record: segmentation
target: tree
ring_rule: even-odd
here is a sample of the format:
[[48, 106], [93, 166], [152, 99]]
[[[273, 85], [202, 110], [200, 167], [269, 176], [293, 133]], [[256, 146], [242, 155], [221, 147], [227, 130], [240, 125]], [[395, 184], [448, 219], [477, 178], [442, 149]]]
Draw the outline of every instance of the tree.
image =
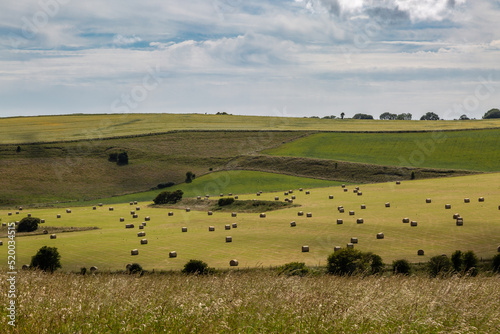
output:
[[358, 113], [353, 116], [353, 119], [373, 119], [373, 116], [371, 115], [360, 113]]
[[38, 250], [37, 254], [32, 257], [31, 262], [31, 266], [39, 269], [45, 271], [53, 272], [57, 269], [61, 267], [60, 259], [61, 257], [56, 247], [44, 246]]
[[331, 116], [324, 116], [323, 119], [334, 119], [337, 117], [333, 115], [329, 115]]
[[183, 273], [188, 274], [194, 274], [203, 275], [208, 274], [213, 271], [212, 269], [208, 267], [208, 264], [200, 260], [196, 260], [192, 259], [187, 262], [184, 267], [182, 271]]
[[478, 267], [479, 260], [473, 251], [468, 251], [463, 254], [463, 269], [464, 273], [468, 273], [472, 275], [473, 276], [477, 275], [478, 271], [477, 267]]
[[341, 275], [350, 275], [360, 273], [380, 273], [383, 269], [384, 265], [380, 256], [372, 253], [366, 253], [350, 248], [344, 248], [330, 255], [327, 260], [327, 271], [332, 274]]
[[380, 120], [396, 120], [398, 115], [387, 112], [383, 112], [385, 113], [382, 113], [379, 117]]
[[187, 183], [191, 183], [194, 178], [195, 178], [195, 174], [194, 174], [190, 171], [189, 171], [186, 173], [186, 177], [185, 182]]
[[127, 165], [129, 162], [129, 158], [127, 153], [125, 152], [121, 152], [123, 153], [118, 154], [117, 159], [117, 165]]
[[454, 252], [451, 257], [451, 261], [454, 269], [456, 272], [460, 272], [462, 271], [463, 263], [463, 253], [459, 250], [458, 250]]
[[181, 190], [176, 190], [172, 192], [168, 191], [164, 191], [158, 194], [153, 201], [156, 204], [174, 204], [181, 200], [183, 195], [183, 191]]
[[410, 263], [406, 260], [405, 259], [401, 259], [399, 260], [393, 261], [392, 265], [393, 269], [393, 274], [409, 275], [411, 272], [411, 267]]
[[496, 254], [493, 258], [492, 264], [492, 268], [494, 272], [496, 272], [500, 273], [500, 254]]
[[42, 221], [38, 218], [32, 217], [24, 217], [20, 222], [17, 227], [17, 232], [30, 232], [34, 231], [38, 229], [38, 225]]
[[412, 118], [412, 114], [410, 113], [400, 113], [402, 114], [398, 114], [396, 118], [398, 120], [411, 120]]
[[460, 116], [459, 120], [470, 120], [470, 118], [466, 115], [464, 114]]
[[439, 255], [431, 258], [427, 264], [427, 268], [429, 273], [431, 276], [435, 277], [441, 274], [446, 274], [450, 272], [452, 265], [452, 264], [449, 258], [445, 255]]
[[421, 120], [438, 120], [440, 119], [438, 115], [436, 113], [432, 112], [428, 112], [419, 119]]
[[142, 266], [140, 264], [136, 263], [133, 263], [128, 266], [127, 265], [127, 269], [129, 273], [130, 274], [141, 273], [142, 275], [143, 270]]
[[484, 114], [483, 119], [494, 118], [500, 118], [500, 110], [496, 109], [491, 109], [486, 112], [486, 114]]
[[340, 114], [342, 120], [343, 118], [344, 120], [345, 113], [343, 112]]

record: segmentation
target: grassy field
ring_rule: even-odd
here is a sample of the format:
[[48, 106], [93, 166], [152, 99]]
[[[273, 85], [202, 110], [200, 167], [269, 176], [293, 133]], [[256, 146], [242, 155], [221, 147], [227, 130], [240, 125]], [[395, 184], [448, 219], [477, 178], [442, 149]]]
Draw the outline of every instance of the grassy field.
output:
[[272, 149], [264, 150], [263, 153], [274, 155], [328, 159], [393, 166], [405, 166], [472, 170], [481, 171], [499, 171], [500, 150], [498, 148], [500, 144], [500, 130], [479, 130], [477, 131], [459, 131], [435, 133], [407, 133], [403, 134], [393, 133], [380, 134], [376, 133], [362, 133], [358, 134], [344, 133], [321, 133], [308, 136]]
[[[425, 262], [432, 256], [444, 253], [449, 254], [456, 250], [472, 250], [481, 258], [492, 258], [500, 244], [500, 225], [498, 221], [500, 198], [499, 174], [483, 174], [473, 176], [404, 182], [400, 186], [392, 182], [361, 186], [362, 196], [357, 196], [350, 185], [345, 193], [340, 186], [315, 189], [308, 195], [295, 189], [295, 202], [302, 207], [267, 212], [267, 218], [259, 218], [259, 213], [240, 213], [234, 218], [227, 212], [216, 212], [210, 217], [206, 211], [163, 209], [147, 207], [151, 202], [139, 202], [139, 218], [133, 219], [130, 213], [135, 207], [127, 203], [114, 205], [114, 211], [109, 211], [108, 206], [98, 207], [95, 211], [89, 206], [74, 208], [68, 215], [62, 208], [38, 209], [26, 209], [8, 217], [8, 210], [0, 210], [1, 222], [19, 220], [29, 212], [34, 216], [46, 219], [45, 226], [99, 227], [99, 230], [65, 233], [59, 233], [57, 239], [49, 239], [48, 234], [17, 238], [18, 264], [29, 263], [31, 257], [43, 245], [56, 246], [62, 254], [63, 271], [78, 271], [80, 267], [97, 266], [103, 270], [123, 269], [128, 262], [139, 262], [147, 269], [179, 269], [191, 258], [201, 259], [216, 268], [229, 268], [229, 259], [238, 258], [241, 267], [275, 266], [294, 261], [300, 261], [313, 266], [324, 265], [334, 246], [345, 246], [353, 236], [360, 240], [355, 248], [380, 254], [386, 263], [402, 258], [415, 262]], [[273, 201], [275, 196], [284, 201], [284, 192], [264, 192], [260, 197], [255, 194], [241, 195], [240, 199], [260, 199]], [[141, 245], [137, 227], [146, 217], [152, 218], [144, 229], [148, 245]], [[464, 219], [464, 226], [458, 228], [451, 216], [458, 212]], [[417, 228], [401, 223], [404, 216], [418, 222]], [[313, 213], [311, 218], [296, 216], [299, 210]], [[235, 176], [228, 184], [237, 187], [241, 184]], [[226, 231], [223, 226], [237, 222], [237, 227]], [[172, 259], [168, 257], [169, 251], [177, 251], [179, 257]], [[311, 246], [309, 254], [300, 252], [303, 245]], [[140, 249], [139, 256], [130, 256], [130, 249]], [[379, 231], [385, 233], [385, 239], [377, 240], [376, 235]], [[135, 229], [125, 229], [125, 223], [135, 223]], [[344, 205], [345, 213], [339, 213], [336, 208], [340, 205]], [[233, 242], [225, 243], [225, 236], [233, 236]], [[425, 250], [425, 256], [417, 256], [417, 249]], [[364, 224], [356, 224], [356, 218], [364, 218]], [[0, 247], [1, 254], [6, 257], [6, 247]], [[445, 210], [445, 204], [452, 204], [452, 210]], [[215, 226], [215, 232], [208, 232], [208, 226]], [[338, 218], [344, 219], [342, 225], [335, 224]], [[289, 227], [292, 220], [298, 222], [296, 227]], [[187, 233], [180, 232], [183, 226], [189, 227]], [[229, 185], [224, 191], [236, 193]], [[471, 198], [471, 203], [464, 203], [465, 196]], [[477, 202], [480, 196], [485, 196], [485, 202]], [[429, 205], [424, 202], [428, 197], [433, 199]], [[389, 208], [384, 207], [386, 202], [392, 203]], [[361, 204], [367, 205], [365, 210], [360, 209]], [[124, 217], [126, 222], [120, 222], [119, 217]], [[328, 195], [335, 195], [331, 201]], [[351, 209], [355, 215], [348, 215]], [[174, 216], [167, 215], [170, 210]], [[56, 219], [58, 213], [63, 217]]]
[[442, 121], [394, 121], [339, 119], [330, 120], [325, 119], [279, 117], [203, 115], [195, 114], [113, 114], [109, 115], [80, 115], [0, 118], [0, 144], [18, 144], [36, 142], [47, 142], [67, 140], [85, 140], [127, 135], [138, 135], [178, 130], [246, 130], [261, 131], [265, 130], [324, 131], [421, 131], [467, 129], [500, 128], [500, 120]]
[[[468, 278], [432, 279], [421, 277], [336, 277], [332, 276], [300, 277], [277, 276], [267, 271], [233, 272], [205, 277], [186, 277], [180, 274], [135, 276], [123, 275], [77, 275], [55, 274], [50, 276], [37, 272], [23, 272], [18, 275], [19, 296], [17, 300], [17, 325], [14, 329], [7, 324], [7, 311], [5, 307], [0, 308], [0, 332], [5, 333], [160, 333], [419, 333], [497, 333], [500, 326], [500, 276]], [[7, 305], [7, 274], [0, 272], [1, 285], [0, 304]]]

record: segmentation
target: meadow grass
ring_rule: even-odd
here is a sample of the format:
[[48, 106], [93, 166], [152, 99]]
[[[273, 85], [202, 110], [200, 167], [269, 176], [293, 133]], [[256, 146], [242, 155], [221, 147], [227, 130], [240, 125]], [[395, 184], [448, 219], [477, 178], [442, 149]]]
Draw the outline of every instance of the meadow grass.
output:
[[438, 133], [355, 133], [323, 133], [315, 134], [284, 144], [279, 147], [266, 150], [262, 152], [273, 155], [327, 159], [383, 165], [475, 170], [480, 171], [499, 171], [500, 150], [498, 150], [500, 130], [477, 130], [475, 131], [458, 131]]
[[116, 114], [51, 116], [0, 118], [0, 144], [19, 144], [23, 143], [97, 139], [127, 135], [138, 135], [180, 130], [242, 130], [263, 131], [267, 130], [318, 131], [422, 131], [467, 129], [500, 128], [500, 120], [441, 121], [396, 121], [337, 119], [320, 119], [296, 117], [279, 117], [183, 114], [165, 114]]
[[[98, 266], [104, 270], [124, 269], [127, 263], [138, 262], [147, 270], [179, 270], [190, 258], [200, 259], [217, 268], [229, 268], [230, 259], [238, 259], [241, 267], [276, 266], [295, 261], [304, 262], [310, 266], [324, 266], [335, 245], [345, 247], [352, 237], [357, 237], [359, 242], [355, 247], [362, 251], [370, 251], [380, 255], [386, 263], [403, 258], [415, 263], [426, 262], [434, 255], [450, 254], [456, 250], [473, 251], [481, 258], [488, 259], [495, 255], [500, 241], [500, 226], [498, 218], [500, 199], [499, 174], [482, 174], [480, 175], [432, 180], [403, 181], [399, 186], [393, 182], [359, 186], [363, 196], [353, 193], [353, 185], [349, 185], [347, 193], [339, 186], [323, 188], [306, 188], [301, 192], [294, 188], [295, 203], [302, 206], [268, 212], [266, 218], [260, 218], [258, 213], [239, 213], [235, 218], [228, 212], [215, 212], [210, 216], [205, 211], [153, 208], [150, 201], [140, 202], [139, 218], [134, 219], [129, 212], [137, 207], [128, 203], [113, 204], [114, 211], [108, 211], [108, 204], [93, 210], [91, 206], [75, 207], [69, 215], [63, 208], [25, 209], [17, 215], [8, 216], [8, 210], [0, 210], [1, 223], [19, 220], [28, 213], [46, 220], [45, 226], [66, 227], [97, 227], [101, 229], [58, 234], [57, 239], [49, 239], [48, 235], [17, 237], [17, 264], [29, 264], [31, 256], [44, 245], [58, 247], [62, 257], [63, 271], [78, 271], [80, 267]], [[259, 197], [255, 193], [238, 196], [243, 200], [257, 199], [273, 201], [276, 195], [283, 202], [288, 187], [279, 192], [265, 192]], [[147, 216], [151, 218], [144, 230], [149, 244], [141, 246], [138, 226]], [[464, 225], [458, 228], [452, 216], [458, 212], [464, 220]], [[404, 217], [418, 222], [417, 228], [401, 222]], [[231, 185], [239, 184], [235, 176], [223, 193], [232, 192]], [[312, 217], [296, 216], [299, 210], [312, 213]], [[237, 227], [226, 231], [223, 226], [237, 222]], [[310, 253], [301, 253], [302, 245], [310, 246]], [[177, 251], [178, 258], [168, 258], [169, 251]], [[0, 247], [0, 256], [6, 257], [7, 247]], [[375, 235], [382, 231], [386, 237], [379, 241]], [[125, 229], [126, 223], [135, 223], [135, 229]], [[139, 256], [131, 256], [130, 251], [139, 248]], [[232, 236], [233, 242], [225, 243], [225, 236]], [[338, 205], [343, 205], [345, 213], [337, 212]], [[418, 249], [426, 251], [424, 256], [417, 256]], [[364, 224], [356, 224], [357, 218], [364, 218]], [[452, 204], [452, 210], [445, 210], [445, 204]], [[215, 226], [215, 232], [208, 232], [208, 226]], [[432, 203], [426, 205], [425, 198], [432, 198]], [[464, 203], [464, 197], [471, 198], [471, 203]], [[188, 227], [188, 233], [181, 232], [181, 227]], [[344, 220], [341, 226], [335, 222], [340, 218]], [[290, 221], [296, 221], [296, 227], [290, 227]], [[485, 198], [484, 202], [477, 201], [480, 196]], [[367, 209], [361, 210], [360, 205], [365, 204]], [[390, 208], [385, 207], [385, 202], [390, 202]], [[348, 215], [350, 210], [355, 211], [355, 215]], [[126, 222], [120, 222], [119, 217], [124, 217]], [[171, 210], [175, 215], [167, 216]], [[58, 213], [63, 217], [56, 219]]]
[[[52, 275], [34, 271], [23, 271], [18, 274], [17, 320], [16, 327], [9, 327], [6, 307], [0, 308], [0, 332], [8, 333], [204, 333], [497, 333], [500, 326], [500, 276], [464, 278], [433, 279], [421, 276], [411, 277], [396, 276], [382, 277], [340, 277], [324, 275], [308, 277], [293, 277], [279, 276], [269, 271], [256, 270], [248, 272], [232, 271], [209, 276], [185, 276], [181, 274], [147, 274], [143, 276], [112, 274], [81, 275], [56, 273]], [[0, 304], [7, 305], [6, 272], [0, 272], [1, 287]]]

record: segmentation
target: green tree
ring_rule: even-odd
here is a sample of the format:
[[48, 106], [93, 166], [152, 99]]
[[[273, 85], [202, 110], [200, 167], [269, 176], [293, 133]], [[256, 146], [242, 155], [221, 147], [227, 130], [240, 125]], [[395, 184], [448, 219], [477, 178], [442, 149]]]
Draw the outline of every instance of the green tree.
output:
[[24, 217], [19, 223], [17, 227], [17, 232], [30, 232], [34, 231], [38, 229], [38, 225], [42, 221], [38, 218], [32, 217]]
[[129, 274], [141, 273], [142, 275], [143, 270], [142, 266], [140, 264], [136, 263], [132, 263], [129, 267], [128, 265], [127, 267]]
[[350, 248], [344, 248], [331, 254], [327, 259], [327, 271], [332, 274], [339, 275], [350, 275], [360, 273], [378, 273], [382, 271], [384, 267], [382, 260], [378, 255], [371, 253], [366, 253]]
[[373, 116], [371, 115], [360, 113], [358, 113], [353, 116], [353, 119], [373, 119]]
[[483, 119], [500, 118], [500, 110], [495, 108], [494, 109], [490, 109], [488, 112], [487, 111], [483, 117]]
[[396, 118], [398, 120], [411, 120], [412, 118], [412, 114], [410, 113], [400, 113], [402, 114], [398, 114]]
[[468, 273], [472, 275], [473, 276], [477, 275], [478, 271], [478, 266], [479, 260], [478, 258], [473, 251], [468, 251], [463, 254], [463, 269], [464, 273]]
[[31, 259], [31, 266], [39, 269], [45, 271], [53, 272], [61, 267], [60, 259], [61, 257], [57, 249], [58, 248], [53, 247], [43, 246], [38, 251]]
[[187, 262], [184, 267], [182, 271], [183, 273], [188, 274], [194, 274], [203, 275], [208, 274], [213, 271], [212, 269], [208, 267], [208, 264], [200, 260], [196, 260], [192, 259]]
[[186, 177], [185, 182], [187, 183], [191, 183], [194, 178], [195, 178], [195, 174], [194, 174], [190, 171], [189, 171], [186, 173]]
[[385, 113], [382, 113], [379, 117], [380, 120], [396, 120], [398, 115], [387, 112], [383, 112]]
[[440, 119], [438, 115], [436, 113], [432, 112], [428, 112], [419, 119], [421, 120], [438, 120]]
[[493, 258], [492, 264], [492, 268], [494, 272], [500, 273], [500, 253], [498, 254], [496, 254]]
[[168, 191], [164, 191], [158, 194], [153, 201], [156, 204], [174, 204], [178, 202], [182, 199], [183, 194], [183, 190], [176, 190], [172, 192]]
[[343, 118], [344, 120], [345, 113], [343, 112], [340, 114], [342, 120]]
[[452, 264], [449, 258], [445, 255], [439, 255], [431, 258], [427, 264], [428, 273], [432, 276], [435, 277], [439, 275], [445, 274], [449, 273], [452, 267]]
[[463, 267], [463, 253], [459, 250], [458, 250], [454, 252], [451, 257], [451, 261], [454, 269], [456, 272], [461, 272]]
[[470, 118], [466, 115], [464, 114], [460, 116], [459, 120], [470, 120]]
[[411, 265], [408, 261], [404, 259], [399, 259], [401, 260], [397, 260], [393, 261], [392, 266], [393, 270], [393, 274], [409, 275], [411, 272]]
[[117, 157], [117, 164], [120, 165], [127, 165], [129, 162], [129, 158], [127, 153], [125, 152], [121, 152], [123, 153], [119, 153]]

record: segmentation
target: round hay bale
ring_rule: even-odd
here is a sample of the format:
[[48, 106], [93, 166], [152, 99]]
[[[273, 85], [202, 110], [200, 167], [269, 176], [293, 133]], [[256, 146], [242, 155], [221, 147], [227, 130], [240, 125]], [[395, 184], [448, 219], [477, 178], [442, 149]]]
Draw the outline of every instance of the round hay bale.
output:
[[342, 205], [341, 205], [342, 206], [338, 206], [337, 210], [339, 211], [344, 208], [343, 207]]
[[484, 197], [479, 197], [478, 200], [480, 202], [484, 202], [485, 201]]
[[201, 196], [197, 196], [197, 200], [201, 200]]
[[427, 198], [426, 201], [426, 203], [430, 203], [433, 201], [429, 198]]
[[232, 193], [228, 193], [228, 196], [233, 196], [233, 194]]
[[140, 243], [141, 245], [148, 244], [148, 243], [147, 239], [141, 239]]
[[48, 231], [47, 230], [43, 230], [43, 234], [48, 234]]
[[288, 192], [284, 192], [284, 195], [287, 196], [288, 196]]
[[96, 210], [98, 208], [95, 206], [93, 206], [93, 210]]
[[312, 213], [310, 212], [309, 211], [306, 215], [306, 217], [310, 218], [311, 216], [312, 218]]
[[337, 219], [337, 224], [343, 224], [343, 219]]
[[231, 229], [231, 225], [227, 224], [226, 226], [225, 224], [225, 230], [230, 230]]
[[302, 246], [302, 252], [309, 252], [309, 246]]
[[18, 210], [21, 211], [23, 210], [23, 207], [19, 207]]
[[16, 215], [20, 214], [19, 213], [19, 211], [16, 211]]
[[410, 219], [406, 217], [407, 218], [403, 218], [402, 222], [405, 223], [409, 223], [410, 221]]
[[334, 196], [333, 195], [329, 195], [329, 199], [334, 199]]
[[3, 241], [0, 241], [0, 246], [3, 246]]
[[340, 246], [339, 246], [334, 246], [334, 252], [336, 252], [342, 249], [341, 248]]
[[133, 202], [128, 203], [131, 205], [133, 205]]
[[240, 197], [237, 195], [234, 196], [235, 200], [236, 200]]
[[500, 246], [497, 247], [497, 252], [500, 252]]
[[213, 212], [212, 211], [208, 211], [207, 213], [209, 216], [213, 215]]
[[456, 213], [454, 214], [453, 215], [453, 219], [456, 219], [460, 217], [461, 216], [457, 213]]
[[234, 259], [233, 259], [231, 260], [230, 260], [229, 264], [231, 265], [229, 266], [235, 267], [233, 266], [238, 266], [239, 262], [238, 264], [238, 260]]
[[470, 203], [470, 198], [464, 198], [464, 203]]
[[266, 216], [266, 214], [264, 213], [260, 213], [260, 218], [265, 218]]
[[144, 225], [140, 224], [142, 225], [139, 225], [139, 229], [144, 229]]
[[22, 266], [22, 270], [28, 270], [30, 268], [29, 265], [25, 264]]
[[98, 206], [102, 207], [103, 205], [103, 203], [99, 203]]
[[362, 196], [362, 192], [360, 191], [358, 191], [357, 196]]
[[353, 249], [354, 248], [354, 244], [352, 243], [347, 243], [347, 248], [349, 248]]
[[358, 243], [358, 238], [356, 237], [351, 237], [351, 243], [356, 244]]
[[2, 227], [6, 227], [7, 225], [7, 224], [5, 221], [3, 224], [2, 222]]
[[[66, 213], [71, 213], [72, 212], [71, 209], [66, 209]], [[31, 215], [30, 213], [29, 215]]]
[[12, 216], [12, 212], [8, 212], [8, 216]]
[[56, 234], [51, 234], [50, 237], [50, 239], [56, 239], [57, 238]]
[[280, 198], [276, 196], [274, 199], [276, 200], [274, 201], [278, 201], [279, 199]]
[[219, 196], [222, 197], [225, 195], [222, 193], [221, 192]]
[[41, 223], [45, 223], [45, 219], [41, 219], [40, 222]]
[[294, 221], [293, 220], [290, 224], [291, 227], [295, 227], [296, 226], [296, 222]]
[[344, 208], [340, 208], [342, 209], [339, 209], [339, 213], [344, 213], [345, 209], [344, 211]]
[[400, 181], [396, 181], [396, 185], [400, 185], [402, 183]]
[[361, 209], [366, 209], [366, 205], [364, 204], [362, 204], [361, 207]]
[[182, 232], [187, 232], [188, 230], [188, 228], [186, 227], [182, 227]]
[[386, 204], [385, 202], [385, 207], [388, 208], [390, 207], [390, 203], [388, 201]]
[[124, 222], [125, 220], [125, 218], [124, 217], [120, 217], [119, 220], [120, 222]]
[[419, 256], [423, 256], [424, 254], [424, 250], [420, 249], [417, 251], [417, 255]]
[[94, 273], [99, 269], [95, 266], [94, 266], [90, 267], [91, 274], [92, 273]]
[[145, 221], [150, 221], [150, 217], [148, 216], [146, 216], [145, 219]]
[[349, 214], [350, 216], [355, 215], [355, 213], [352, 209], [350, 212], [349, 210]]
[[411, 221], [410, 226], [415, 227], [418, 225], [417, 221]]
[[138, 232], [137, 235], [137, 237], [143, 237], [147, 234], [144, 232]]
[[171, 210], [169, 213], [168, 211], [168, 216], [173, 216], [174, 214]]
[[226, 239], [226, 243], [232, 242], [232, 237], [230, 236], [226, 236], [225, 241]]
[[145, 222], [140, 223], [144, 226], [146, 226], [148, 224]]
[[302, 192], [303, 190], [303, 188], [298, 188], [300, 189], [298, 190]]
[[109, 207], [109, 211], [113, 211], [115, 209], [113, 207]]
[[139, 253], [138, 249], [133, 249], [132, 251], [131, 249], [131, 254], [132, 256], [136, 255], [140, 254]]
[[236, 212], [232, 212], [231, 215], [231, 217], [237, 217], [237, 213]]
[[290, 190], [288, 191], [290, 195], [291, 194], [293, 193], [293, 190]]
[[61, 215], [59, 214], [58, 213], [56, 217], [58, 218], [61, 218]]
[[353, 189], [353, 193], [358, 193], [358, 189]]
[[176, 258], [177, 256], [177, 255], [176, 251], [172, 251], [170, 252], [169, 253], [169, 258]]
[[445, 204], [445, 209], [451, 209], [451, 204]]
[[138, 217], [138, 214], [134, 214], [133, 217], [135, 219], [139, 218]]
[[215, 227], [213, 226], [209, 226], [209, 232], [215, 231]]
[[127, 228], [134, 228], [134, 224], [127, 224], [126, 223], [125, 228], [129, 229]]
[[380, 233], [377, 233], [377, 239], [384, 239], [384, 235], [381, 231]]
[[344, 188], [344, 192], [348, 192], [348, 189], [346, 188]]
[[19, 221], [15, 221], [15, 225], [19, 225], [20, 222]]
[[295, 194], [294, 196], [293, 194], [291, 197], [292, 200], [295, 200], [296, 198]]
[[456, 221], [456, 226], [463, 226], [463, 218], [458, 218]]
[[255, 194], [258, 196], [262, 195], [258, 192]]
[[303, 216], [304, 214], [304, 212], [302, 211], [298, 211], [298, 216]]
[[344, 184], [342, 184], [341, 187], [344, 188], [347, 186]]
[[305, 194], [308, 195], [310, 194], [310, 191], [306, 191]]
[[359, 187], [354, 187], [354, 189], [359, 190]]
[[130, 211], [130, 214], [133, 215], [135, 214], [135, 211], [131, 210], [133, 211]]
[[232, 228], [237, 228], [237, 226], [238, 228], [237, 223], [233, 223], [232, 226]]
[[28, 212], [27, 217], [31, 217], [32, 216], [30, 212], [29, 214]]
[[134, 205], [137, 205], [139, 203], [136, 201], [134, 201]]
[[363, 224], [364, 222], [363, 218], [358, 218], [357, 220], [357, 224]]

